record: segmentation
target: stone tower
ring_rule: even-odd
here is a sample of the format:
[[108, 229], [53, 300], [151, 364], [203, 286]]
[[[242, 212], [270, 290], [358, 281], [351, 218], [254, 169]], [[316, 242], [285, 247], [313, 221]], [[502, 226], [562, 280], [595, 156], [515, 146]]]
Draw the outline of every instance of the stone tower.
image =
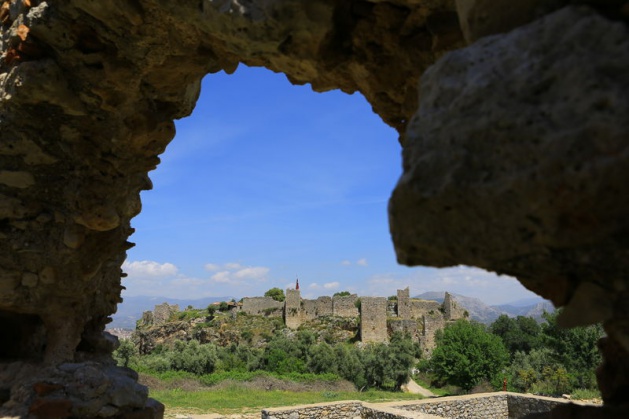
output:
[[388, 341], [387, 324], [386, 318], [387, 300], [385, 297], [361, 297], [361, 321], [360, 325], [361, 341], [365, 343], [374, 342], [384, 342]]
[[411, 319], [412, 315], [411, 311], [410, 296], [410, 292], [409, 287], [404, 288], [406, 289], [401, 290], [397, 290], [397, 314], [399, 318], [404, 320]]
[[464, 318], [464, 309], [460, 307], [456, 301], [450, 293], [446, 292], [443, 303], [444, 317], [446, 321], [452, 320], [456, 320]]
[[286, 294], [284, 307], [284, 311], [285, 323], [288, 328], [295, 329], [299, 327], [301, 323], [301, 297], [299, 289], [290, 289], [290, 288], [286, 290]]

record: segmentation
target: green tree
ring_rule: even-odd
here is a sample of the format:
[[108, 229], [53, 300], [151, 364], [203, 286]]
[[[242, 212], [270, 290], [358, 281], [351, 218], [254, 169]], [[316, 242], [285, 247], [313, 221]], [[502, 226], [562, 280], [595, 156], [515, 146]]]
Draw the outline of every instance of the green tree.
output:
[[138, 353], [137, 349], [131, 340], [127, 339], [121, 339], [120, 342], [120, 346], [113, 352], [113, 356], [119, 365], [126, 367], [128, 367], [130, 362]]
[[402, 384], [407, 382], [410, 375], [410, 370], [414, 363], [414, 359], [418, 348], [414, 345], [409, 337], [401, 334], [394, 334], [389, 344], [374, 344], [366, 346], [363, 351], [363, 363], [365, 371], [365, 377], [367, 384], [371, 387], [386, 389], [399, 390]]
[[361, 356], [362, 353], [360, 349], [355, 346], [347, 344], [337, 344], [334, 348], [338, 373], [340, 376], [352, 382], [359, 389], [364, 388], [367, 384], [363, 363]]
[[490, 325], [489, 330], [494, 334], [500, 337], [512, 358], [517, 351], [528, 353], [532, 350], [541, 346], [541, 326], [531, 317], [518, 316], [517, 318], [512, 318], [506, 315], [502, 315]]
[[560, 309], [552, 313], [544, 313], [543, 317], [546, 321], [542, 326], [542, 337], [544, 346], [550, 349], [555, 363], [565, 367], [571, 377], [574, 386], [582, 388], [595, 388], [594, 370], [601, 363], [601, 356], [597, 344], [598, 340], [605, 334], [600, 324], [584, 327], [577, 327], [569, 329], [560, 328], [557, 324], [557, 319]]
[[211, 344], [200, 344], [197, 340], [192, 340], [187, 342], [179, 341], [175, 341], [173, 350], [168, 352], [168, 355], [172, 369], [185, 371], [200, 375], [212, 373], [218, 365], [218, 356], [216, 347]]
[[279, 288], [275, 287], [274, 287], [265, 292], [264, 296], [266, 297], [270, 297], [275, 300], [281, 302], [285, 301], [285, 295], [283, 290]]
[[510, 355], [499, 337], [486, 331], [483, 325], [463, 320], [459, 320], [436, 335], [436, 346], [429, 363], [435, 373], [438, 380], [469, 390], [484, 379], [490, 380], [500, 372], [506, 365]]
[[323, 342], [311, 347], [309, 351], [309, 356], [307, 365], [310, 372], [317, 374], [328, 373], [338, 374], [337, 360], [334, 351], [330, 345], [324, 342]]
[[333, 297], [340, 297], [349, 296], [351, 295], [349, 291], [340, 291], [342, 292], [337, 292], [333, 294]]
[[262, 364], [267, 371], [275, 372], [281, 374], [285, 374], [293, 372], [306, 372], [306, 367], [307, 347], [303, 347], [297, 340], [288, 338], [282, 335], [275, 335], [270, 341], [265, 349], [262, 359]]

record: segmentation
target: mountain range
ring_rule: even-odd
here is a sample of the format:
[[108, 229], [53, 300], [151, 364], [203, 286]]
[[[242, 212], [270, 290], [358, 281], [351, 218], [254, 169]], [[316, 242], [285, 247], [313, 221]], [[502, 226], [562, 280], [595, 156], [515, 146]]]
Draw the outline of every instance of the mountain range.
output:
[[[539, 321], [543, 320], [542, 315], [544, 311], [552, 313], [555, 309], [551, 302], [540, 298], [529, 298], [515, 301], [508, 304], [498, 305], [488, 305], [479, 299], [458, 294], [450, 293], [460, 305], [466, 309], [470, 314], [471, 319], [482, 323], [489, 324], [496, 320], [500, 315], [505, 314], [511, 317], [521, 316], [532, 317]], [[415, 298], [443, 302], [445, 295], [445, 291], [431, 291], [412, 297]]]

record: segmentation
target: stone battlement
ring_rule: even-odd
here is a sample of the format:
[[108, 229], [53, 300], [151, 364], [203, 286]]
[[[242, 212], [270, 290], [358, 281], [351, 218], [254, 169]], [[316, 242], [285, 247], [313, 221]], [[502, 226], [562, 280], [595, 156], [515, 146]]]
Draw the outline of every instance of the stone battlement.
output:
[[283, 317], [287, 328], [296, 329], [305, 322], [319, 318], [329, 316], [352, 318], [360, 317], [360, 334], [362, 342], [386, 342], [391, 333], [398, 331], [410, 334], [421, 346], [424, 354], [429, 355], [434, 348], [434, 334], [448, 323], [465, 317], [465, 312], [450, 293], [446, 293], [443, 303], [433, 301], [410, 298], [410, 291], [408, 287], [402, 290], [397, 290], [397, 301], [381, 297], [359, 297], [355, 294], [347, 296], [322, 296], [315, 299], [302, 299], [299, 289], [287, 289], [284, 303], [278, 302], [269, 297], [244, 297], [241, 311], [251, 315], [264, 315], [268, 317]]

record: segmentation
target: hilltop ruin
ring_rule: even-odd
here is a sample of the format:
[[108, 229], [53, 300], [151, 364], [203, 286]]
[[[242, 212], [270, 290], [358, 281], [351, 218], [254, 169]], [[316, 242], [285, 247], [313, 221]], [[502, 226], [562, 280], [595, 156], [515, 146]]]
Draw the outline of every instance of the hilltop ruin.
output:
[[323, 296], [314, 300], [302, 299], [300, 289], [287, 289], [285, 302], [279, 302], [269, 297], [244, 298], [240, 309], [247, 314], [283, 317], [287, 327], [295, 329], [305, 322], [317, 318], [330, 316], [360, 318], [360, 341], [365, 342], [387, 342], [391, 332], [398, 331], [410, 334], [420, 345], [425, 354], [429, 355], [434, 348], [434, 335], [436, 330], [443, 329], [447, 323], [458, 319], [467, 318], [465, 310], [460, 307], [452, 296], [446, 292], [444, 302], [410, 298], [408, 287], [402, 290], [397, 290], [397, 298], [390, 300], [385, 297], [359, 297], [355, 294], [348, 296]]

